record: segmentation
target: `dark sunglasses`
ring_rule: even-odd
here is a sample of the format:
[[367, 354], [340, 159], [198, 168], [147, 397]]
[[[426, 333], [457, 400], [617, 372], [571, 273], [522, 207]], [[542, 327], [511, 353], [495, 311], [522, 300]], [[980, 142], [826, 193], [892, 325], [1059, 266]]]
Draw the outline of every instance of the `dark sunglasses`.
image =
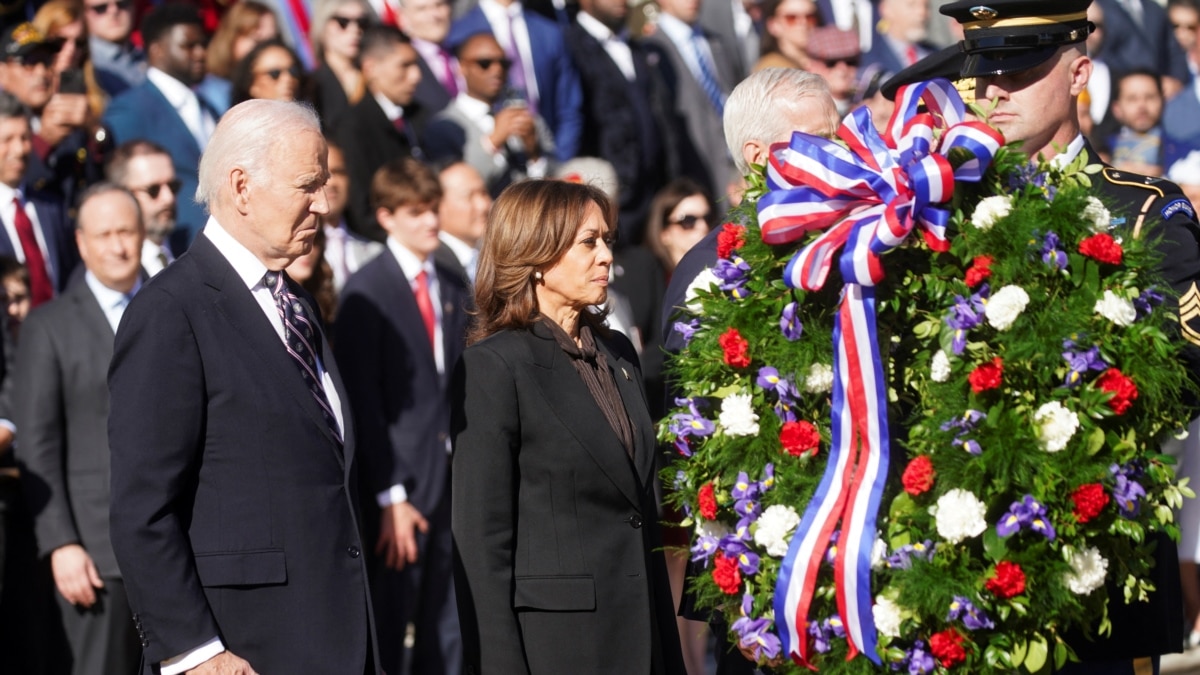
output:
[[83, 50], [87, 49], [88, 41], [84, 38], [80, 37], [72, 40], [67, 40], [59, 38], [54, 39], [47, 42], [53, 47], [56, 52], [61, 51], [68, 43], [72, 43], [77, 51]]
[[300, 79], [302, 72], [298, 66], [293, 65], [287, 68], [275, 68], [256, 72], [255, 75], [267, 75], [271, 80], [278, 81], [285, 72], [294, 79]]
[[822, 60], [826, 68], [832, 69], [839, 64], [844, 64], [851, 68], [858, 68], [861, 60], [857, 57], [852, 58], [828, 59]]
[[503, 70], [507, 70], [511, 67], [512, 63], [510, 59], [501, 57], [503, 58], [488, 58], [476, 59], [471, 62], [486, 71], [491, 69], [493, 65], [499, 65]]
[[103, 15], [108, 14], [110, 10], [115, 9], [119, 11], [126, 11], [130, 10], [133, 4], [132, 0], [114, 0], [116, 1], [106, 3], [88, 6], [88, 10], [98, 15]]
[[369, 19], [365, 17], [355, 18], [340, 16], [334, 16], [332, 18], [342, 30], [346, 30], [352, 24], [358, 26], [360, 30], [364, 31], [369, 27], [370, 23]]
[[702, 215], [696, 215], [690, 214], [682, 217], [677, 220], [672, 221], [668, 224], [679, 226], [686, 231], [690, 231], [696, 227], [697, 223], [702, 222], [707, 223], [708, 214]]
[[56, 61], [58, 49], [52, 51], [45, 49], [38, 49], [31, 53], [12, 57], [13, 62], [28, 68], [33, 68], [39, 65], [49, 67]]
[[178, 195], [182, 184], [179, 179], [174, 179], [161, 183], [155, 184], [140, 188], [135, 188], [134, 191], [146, 193], [152, 199], [157, 199], [164, 188], [170, 189], [171, 194]]

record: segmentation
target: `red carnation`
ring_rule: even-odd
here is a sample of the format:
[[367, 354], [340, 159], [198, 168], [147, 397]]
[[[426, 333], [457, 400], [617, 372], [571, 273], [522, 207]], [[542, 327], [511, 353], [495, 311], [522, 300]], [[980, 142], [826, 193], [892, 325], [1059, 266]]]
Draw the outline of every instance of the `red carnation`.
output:
[[1085, 238], [1080, 244], [1079, 249], [1081, 253], [1102, 263], [1114, 265], [1121, 265], [1123, 258], [1123, 248], [1116, 242], [1112, 236], [1106, 233], [1101, 233]]
[[933, 486], [935, 474], [930, 457], [922, 455], [912, 459], [902, 474], [902, 484], [905, 491], [914, 496], [920, 495], [927, 491]]
[[989, 363], [985, 363], [978, 366], [971, 372], [968, 378], [970, 384], [973, 392], [977, 394], [999, 387], [1002, 381], [1003, 367], [1003, 363], [1001, 357], [996, 357]]
[[1138, 391], [1134, 382], [1115, 368], [1109, 368], [1096, 380], [1096, 384], [1102, 391], [1111, 392], [1114, 396], [1107, 402], [1111, 409], [1118, 415], [1124, 414], [1138, 397]]
[[801, 456], [807, 451], [811, 451], [811, 455], [816, 456], [820, 442], [820, 435], [817, 429], [810, 423], [806, 421], [785, 422], [780, 432], [780, 441], [784, 450], [792, 456]]
[[931, 653], [937, 658], [942, 667], [950, 668], [966, 660], [966, 652], [963, 645], [967, 639], [952, 628], [946, 630], [931, 636], [929, 641]]
[[724, 352], [724, 362], [728, 365], [735, 368], [742, 368], [750, 365], [750, 358], [748, 354], [748, 342], [740, 334], [736, 328], [731, 328], [719, 337], [719, 344]]
[[732, 595], [738, 593], [741, 583], [741, 577], [736, 557], [727, 557], [722, 553], [718, 552], [715, 558], [715, 563], [712, 575], [714, 581], [724, 593]]
[[699, 508], [700, 515], [707, 520], [714, 520], [717, 515], [717, 504], [714, 493], [714, 486], [710, 483], [706, 483], [700, 489], [698, 494]]
[[1024, 572], [1018, 564], [1008, 561], [1002, 561], [996, 564], [994, 576], [988, 579], [985, 585], [986, 589], [998, 597], [1006, 599], [1019, 595], [1025, 591], [1026, 578]]
[[1098, 516], [1111, 500], [1104, 488], [1099, 482], [1080, 486], [1071, 495], [1071, 499], [1075, 505], [1073, 512], [1077, 521], [1081, 523], [1086, 523]]
[[992, 256], [982, 255], [974, 258], [972, 265], [966, 270], [965, 281], [968, 286], [973, 288], [991, 276], [992, 274], [990, 267], [993, 262]]
[[746, 229], [744, 226], [736, 225], [732, 223], [725, 223], [722, 227], [722, 231], [718, 234], [717, 247], [718, 256], [723, 259], [728, 259], [734, 250], [741, 248], [745, 242], [744, 236]]

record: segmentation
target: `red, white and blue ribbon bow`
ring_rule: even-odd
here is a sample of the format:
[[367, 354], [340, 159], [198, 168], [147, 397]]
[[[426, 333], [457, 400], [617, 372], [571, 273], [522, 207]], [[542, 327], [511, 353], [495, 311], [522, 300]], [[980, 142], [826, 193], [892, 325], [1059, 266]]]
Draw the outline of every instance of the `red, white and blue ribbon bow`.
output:
[[[789, 144], [773, 147], [766, 176], [770, 191], [759, 199], [758, 212], [764, 241], [772, 245], [792, 242], [815, 230], [823, 233], [799, 251], [786, 267], [785, 279], [791, 287], [815, 290], [823, 286], [836, 255], [845, 286], [832, 333], [835, 347], [830, 454], [825, 474], [805, 512], [781, 566], [774, 598], [775, 617], [784, 653], [811, 669], [806, 631], [818, 572], [834, 531], [841, 524], [834, 565], [838, 610], [846, 630], [850, 660], [860, 652], [879, 665], [872, 608], [870, 559], [876, 536], [876, 520], [888, 467], [887, 387], [878, 348], [874, 286], [885, 276], [880, 256], [903, 243], [916, 226], [933, 250], [948, 250], [945, 234], [948, 212], [935, 206], [951, 199], [955, 180], [979, 182], [1004, 140], [1000, 133], [980, 122], [965, 122], [963, 101], [947, 79], [902, 86], [884, 138], [874, 129], [868, 109], [859, 108], [845, 118], [837, 134], [846, 145], [798, 131]], [[975, 157], [954, 170], [946, 157], [953, 148], [964, 148]], [[927, 112], [917, 113], [922, 102]]]

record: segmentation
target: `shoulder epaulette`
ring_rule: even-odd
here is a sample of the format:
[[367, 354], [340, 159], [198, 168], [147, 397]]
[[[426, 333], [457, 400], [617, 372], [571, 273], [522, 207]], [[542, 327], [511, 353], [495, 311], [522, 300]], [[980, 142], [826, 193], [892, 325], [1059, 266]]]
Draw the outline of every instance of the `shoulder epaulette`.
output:
[[1135, 187], [1155, 192], [1158, 197], [1165, 196], [1165, 190], [1159, 185], [1162, 179], [1142, 175], [1115, 169], [1111, 167], [1105, 167], [1101, 173], [1105, 180], [1112, 184]]

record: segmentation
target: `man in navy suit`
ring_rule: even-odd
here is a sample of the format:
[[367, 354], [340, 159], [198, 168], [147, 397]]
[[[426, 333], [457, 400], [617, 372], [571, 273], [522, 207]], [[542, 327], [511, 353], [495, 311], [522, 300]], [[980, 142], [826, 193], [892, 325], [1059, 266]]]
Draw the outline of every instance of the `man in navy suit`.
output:
[[111, 101], [102, 120], [118, 144], [137, 139], [150, 140], [167, 149], [171, 156], [182, 189], [178, 202], [177, 227], [170, 240], [171, 250], [179, 254], [186, 249], [205, 223], [206, 213], [193, 197], [197, 187], [200, 156], [216, 124], [217, 116], [192, 89], [205, 78], [206, 39], [201, 17], [191, 5], [163, 4], [151, 11], [142, 22], [142, 34], [146, 47], [149, 67], [145, 82], [124, 92]]
[[1146, 0], [1096, 0], [1103, 10], [1105, 39], [1099, 55], [1114, 73], [1123, 73], [1138, 70], [1154, 72], [1163, 75], [1163, 90], [1167, 99], [1173, 98], [1191, 79], [1186, 53], [1175, 38], [1173, 28], [1164, 9], [1159, 3]]
[[109, 374], [111, 483], [110, 535], [143, 649], [143, 675], [191, 673], [380, 673], [357, 508], [357, 440], [346, 395], [313, 299], [281, 270], [309, 251], [327, 205], [324, 188], [328, 175], [325, 144], [316, 114], [304, 105], [253, 99], [230, 109], [214, 133], [201, 165], [199, 197], [213, 213], [191, 248], [138, 293], [121, 318]]
[[60, 198], [28, 190], [25, 179], [32, 149], [30, 111], [10, 93], [0, 91], [0, 222], [0, 254], [13, 257], [26, 266], [29, 272], [31, 301], [35, 307], [47, 301], [65, 288], [78, 261], [78, 254], [70, 225]]
[[927, 24], [930, 12], [930, 0], [880, 0], [878, 7], [880, 19], [869, 50], [863, 56], [862, 63], [863, 67], [876, 64], [886, 72], [896, 73], [913, 64], [935, 51], [934, 46], [927, 42]]
[[373, 580], [383, 668], [390, 673], [402, 673], [404, 633], [409, 622], [417, 627], [410, 672], [457, 674], [462, 668], [461, 638], [452, 579], [450, 516], [450, 406], [447, 374], [465, 347], [468, 294], [462, 275], [434, 260], [439, 245], [438, 208], [443, 192], [433, 171], [413, 158], [400, 158], [378, 169], [370, 189], [378, 223], [388, 232], [387, 250], [351, 277], [343, 291], [338, 317], [338, 352], [363, 449], [365, 513], [379, 524]]
[[482, 0], [453, 24], [448, 42], [456, 48], [468, 38], [481, 32], [493, 33], [513, 64], [509, 71], [509, 82], [512, 97], [523, 98], [531, 111], [543, 119], [553, 133], [557, 161], [567, 161], [578, 154], [583, 130], [582, 98], [579, 77], [568, 53], [561, 27], [553, 21], [535, 13], [526, 11], [520, 0]]
[[402, 0], [398, 26], [412, 39], [412, 45], [420, 56], [421, 78], [413, 99], [430, 114], [437, 113], [447, 106], [459, 91], [458, 65], [452, 53], [444, 47], [451, 25], [451, 8], [448, 0]]

